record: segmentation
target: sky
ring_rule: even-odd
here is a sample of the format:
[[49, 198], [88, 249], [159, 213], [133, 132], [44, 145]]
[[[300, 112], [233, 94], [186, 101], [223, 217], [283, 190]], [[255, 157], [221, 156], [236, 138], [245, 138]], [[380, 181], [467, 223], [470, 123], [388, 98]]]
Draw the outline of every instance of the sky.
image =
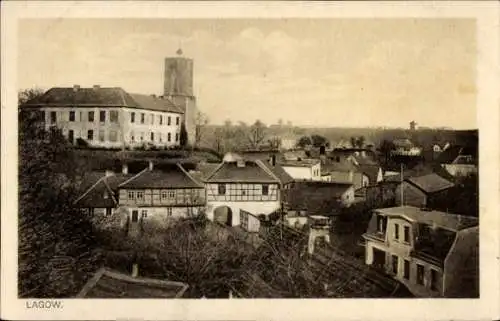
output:
[[412, 119], [420, 126], [464, 129], [477, 128], [476, 111], [476, 31], [474, 21], [463, 19], [295, 19], [26, 19], [19, 25], [18, 52], [18, 87], [22, 89], [36, 87], [47, 89], [58, 86], [85, 86], [120, 87], [132, 93], [162, 94], [164, 58], [173, 56], [180, 46], [185, 56], [194, 59], [194, 89], [199, 109], [208, 115], [211, 124], [221, 124], [228, 119], [234, 122], [243, 121], [250, 124], [258, 119], [267, 124], [277, 123], [279, 119], [299, 126], [340, 127], [407, 127]]

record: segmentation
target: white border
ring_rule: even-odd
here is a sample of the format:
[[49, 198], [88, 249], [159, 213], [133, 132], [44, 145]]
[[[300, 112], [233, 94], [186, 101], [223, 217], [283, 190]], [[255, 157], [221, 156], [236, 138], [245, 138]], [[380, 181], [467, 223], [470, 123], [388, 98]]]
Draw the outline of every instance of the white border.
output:
[[[247, 320], [266, 319], [306, 320], [417, 319], [452, 319], [456, 320], [495, 319], [500, 317], [499, 213], [498, 202], [499, 183], [498, 166], [500, 162], [498, 134], [499, 114], [499, 14], [497, 2], [360, 2], [330, 3], [322, 2], [218, 2], [96, 2], [26, 2], [2, 2], [2, 79], [1, 97], [2, 107], [1, 127], [2, 167], [1, 212], [2, 218], [1, 295], [2, 319], [44, 320], [97, 319], [150, 319]], [[177, 300], [173, 301], [157, 300], [63, 300], [63, 308], [59, 310], [42, 310], [26, 309], [24, 300], [17, 299], [17, 187], [17, 54], [17, 24], [21, 18], [108, 18], [112, 17], [149, 18], [211, 18], [215, 17], [236, 18], [246, 17], [375, 18], [401, 17], [452, 18], [477, 18], [478, 46], [478, 126], [480, 130], [480, 196], [481, 216], [480, 227], [481, 285], [481, 300], [454, 299], [429, 300], [423, 299], [391, 300], [382, 299], [292, 300]]]

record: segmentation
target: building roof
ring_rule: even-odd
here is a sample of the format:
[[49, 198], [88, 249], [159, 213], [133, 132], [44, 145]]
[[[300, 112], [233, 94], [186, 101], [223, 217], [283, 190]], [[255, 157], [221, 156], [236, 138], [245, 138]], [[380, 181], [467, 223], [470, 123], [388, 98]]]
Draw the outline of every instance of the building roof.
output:
[[380, 170], [381, 170], [380, 166], [376, 165], [368, 165], [364, 164], [359, 166], [358, 170], [367, 176], [368, 176], [369, 180], [370, 180], [370, 184], [373, 184], [377, 182], [378, 175]]
[[255, 161], [243, 161], [239, 167], [238, 162], [234, 162], [224, 162], [205, 180], [208, 182], [219, 183], [237, 182], [260, 183], [277, 183], [280, 181]]
[[425, 224], [427, 225], [434, 226], [453, 231], [457, 231], [466, 228], [475, 226], [479, 223], [477, 218], [468, 216], [453, 214], [431, 210], [425, 210], [411, 206], [404, 206], [400, 207], [395, 207], [378, 209], [374, 210], [381, 215], [390, 216], [402, 217], [412, 222]]
[[393, 140], [393, 144], [398, 148], [398, 147], [402, 147], [407, 148], [414, 147], [414, 145], [411, 141], [410, 139], [406, 138], [399, 138]]
[[203, 185], [194, 179], [180, 164], [176, 164], [176, 165], [167, 170], [152, 170], [146, 169], [118, 186], [121, 188], [134, 189], [155, 188], [159, 189], [164, 188], [203, 188]]
[[437, 160], [441, 164], [450, 164], [454, 162], [460, 155], [466, 156], [472, 156], [472, 162], [466, 162], [469, 163], [477, 163], [477, 147], [476, 149], [469, 146], [453, 145], [442, 151]]
[[106, 268], [101, 268], [85, 285], [77, 296], [77, 298], [181, 298], [189, 286], [185, 283], [139, 277], [135, 278], [128, 275], [113, 271]]
[[272, 172], [273, 175], [277, 177], [281, 184], [288, 184], [294, 182], [294, 179], [283, 169], [281, 165], [277, 164], [273, 165], [270, 163], [265, 161], [261, 161], [260, 164]]
[[119, 184], [133, 177], [133, 174], [111, 173], [107, 175], [106, 172], [91, 172], [83, 177], [82, 186], [85, 186], [81, 194], [74, 203], [77, 207], [86, 208], [108, 208], [115, 207], [117, 203], [115, 196]]
[[25, 103], [22, 107], [43, 107], [47, 106], [60, 107], [120, 107], [137, 108], [158, 111], [177, 113], [182, 113], [182, 110], [171, 101], [166, 98], [149, 95], [129, 93], [119, 87], [80, 88], [76, 89], [69, 87], [55, 87], [50, 89], [42, 95], [31, 100]]
[[201, 182], [205, 182], [212, 172], [214, 172], [220, 165], [220, 163], [207, 163], [201, 162], [196, 165], [196, 169], [189, 171], [190, 175], [198, 181]]
[[406, 178], [406, 180], [420, 189], [426, 193], [433, 193], [447, 189], [448, 189], [454, 186], [453, 183], [434, 173], [431, 173], [426, 175], [416, 177], [412, 177]]
[[320, 163], [320, 160], [314, 159], [303, 159], [299, 160], [287, 160], [280, 162], [280, 165], [284, 167], [310, 167], [316, 165]]

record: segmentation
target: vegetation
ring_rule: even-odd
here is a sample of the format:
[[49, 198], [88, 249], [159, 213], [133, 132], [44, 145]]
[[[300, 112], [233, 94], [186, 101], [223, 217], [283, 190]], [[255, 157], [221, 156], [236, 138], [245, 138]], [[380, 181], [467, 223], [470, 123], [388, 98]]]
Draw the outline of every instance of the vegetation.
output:
[[72, 204], [77, 194], [81, 167], [68, 142], [57, 129], [46, 130], [39, 125], [39, 113], [20, 113], [19, 125], [19, 215], [18, 231], [19, 235], [18, 280], [19, 297], [65, 297], [75, 295], [99, 263], [100, 257], [96, 249], [96, 236], [93, 231], [90, 218], [74, 209]]

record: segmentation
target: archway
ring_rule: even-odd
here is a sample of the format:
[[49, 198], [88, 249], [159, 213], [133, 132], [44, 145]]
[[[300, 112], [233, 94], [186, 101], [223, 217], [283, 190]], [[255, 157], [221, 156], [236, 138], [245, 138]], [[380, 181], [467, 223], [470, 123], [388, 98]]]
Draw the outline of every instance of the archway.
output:
[[227, 206], [218, 206], [214, 211], [214, 221], [225, 225], [232, 226], [232, 217], [233, 215], [231, 209]]

